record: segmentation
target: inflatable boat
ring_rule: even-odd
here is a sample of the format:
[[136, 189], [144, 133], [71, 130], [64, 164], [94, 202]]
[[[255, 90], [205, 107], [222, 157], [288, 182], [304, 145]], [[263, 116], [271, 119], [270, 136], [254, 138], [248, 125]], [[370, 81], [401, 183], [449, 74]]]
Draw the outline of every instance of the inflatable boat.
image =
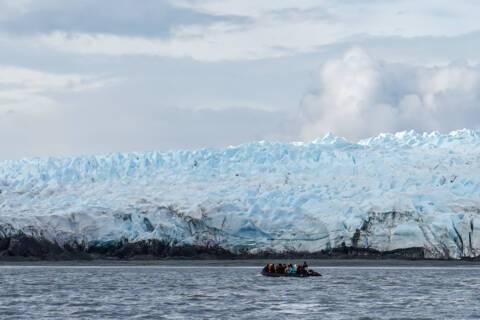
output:
[[315, 271], [311, 270], [305, 273], [284, 273], [268, 272], [264, 270], [263, 269], [261, 273], [263, 276], [274, 277], [300, 277], [304, 278], [305, 277], [312, 277], [321, 276], [321, 274]]

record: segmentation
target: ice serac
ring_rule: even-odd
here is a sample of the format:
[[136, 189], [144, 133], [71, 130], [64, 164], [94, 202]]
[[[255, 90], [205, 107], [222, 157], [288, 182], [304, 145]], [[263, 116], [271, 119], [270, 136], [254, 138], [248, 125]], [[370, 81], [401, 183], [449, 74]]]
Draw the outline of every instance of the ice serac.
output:
[[4, 242], [19, 236], [50, 241], [61, 248], [75, 246], [86, 250], [107, 244], [158, 241], [171, 247], [190, 246], [222, 248], [232, 253], [293, 252], [327, 252], [340, 248], [386, 252], [419, 247], [426, 258], [471, 258], [480, 256], [480, 131], [460, 130], [448, 134], [405, 132], [381, 135], [355, 143], [331, 135], [306, 143], [255, 142], [224, 149], [207, 149], [192, 151], [125, 153], [95, 156], [40, 158], [0, 162], [0, 251], [10, 255], [13, 241]]

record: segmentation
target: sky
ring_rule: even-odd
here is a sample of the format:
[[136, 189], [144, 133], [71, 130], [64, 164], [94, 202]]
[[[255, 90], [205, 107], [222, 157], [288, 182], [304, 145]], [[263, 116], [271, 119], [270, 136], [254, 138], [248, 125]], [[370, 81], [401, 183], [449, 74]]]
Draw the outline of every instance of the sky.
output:
[[93, 154], [149, 150], [191, 149], [228, 146], [259, 140], [282, 141], [310, 141], [329, 132], [354, 141], [381, 133], [407, 130], [447, 132], [463, 128], [480, 129], [480, 2], [476, 0], [387, 0], [137, 0], [0, 0], [0, 160], [39, 156]]

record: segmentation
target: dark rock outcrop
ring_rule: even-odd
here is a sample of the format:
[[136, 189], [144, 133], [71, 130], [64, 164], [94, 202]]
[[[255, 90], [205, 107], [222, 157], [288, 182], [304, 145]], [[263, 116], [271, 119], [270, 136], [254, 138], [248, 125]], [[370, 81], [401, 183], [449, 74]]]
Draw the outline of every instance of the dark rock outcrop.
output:
[[0, 259], [5, 260], [11, 258], [23, 258], [32, 259], [49, 260], [80, 259], [88, 258], [84, 253], [69, 246], [61, 246], [51, 241], [41, 238], [39, 239], [21, 234], [16, 236], [0, 238]]
[[134, 242], [123, 241], [94, 244], [88, 247], [77, 243], [61, 246], [49, 240], [35, 238], [24, 235], [16, 235], [16, 236], [0, 238], [0, 260], [22, 259], [41, 260], [102, 259], [158, 259], [175, 258], [180, 259], [184, 258], [195, 259], [228, 259], [289, 258], [328, 259], [332, 258], [341, 259], [357, 258], [370, 259], [425, 259], [424, 248], [408, 248], [382, 252], [374, 249], [345, 246], [316, 252], [270, 252], [266, 251], [253, 254], [246, 251], [235, 254], [218, 246], [211, 246], [207, 247], [188, 245], [171, 245], [165, 242], [157, 240], [149, 240]]

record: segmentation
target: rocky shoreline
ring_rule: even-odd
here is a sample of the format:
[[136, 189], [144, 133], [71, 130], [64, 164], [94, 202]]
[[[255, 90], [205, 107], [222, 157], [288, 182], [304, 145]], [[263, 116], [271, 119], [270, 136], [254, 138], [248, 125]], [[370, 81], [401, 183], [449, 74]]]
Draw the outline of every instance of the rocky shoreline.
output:
[[[117, 260], [159, 260], [163, 259], [224, 260], [277, 259], [364, 259], [379, 260], [388, 259], [411, 260], [437, 260], [427, 258], [423, 248], [415, 247], [382, 252], [374, 249], [346, 246], [314, 252], [281, 252], [283, 253], [265, 251], [253, 254], [248, 252], [233, 253], [218, 246], [205, 247], [189, 245], [173, 246], [159, 240], [153, 240], [134, 242], [117, 242], [97, 244], [87, 247], [81, 244], [68, 244], [62, 246], [46, 239], [39, 239], [24, 235], [16, 235], [16, 236], [0, 238], [0, 261], [21, 260], [43, 260], [47, 261], [112, 259]], [[460, 259], [463, 260], [477, 260], [476, 258]], [[449, 259], [437, 259], [441, 260], [451, 260]]]

